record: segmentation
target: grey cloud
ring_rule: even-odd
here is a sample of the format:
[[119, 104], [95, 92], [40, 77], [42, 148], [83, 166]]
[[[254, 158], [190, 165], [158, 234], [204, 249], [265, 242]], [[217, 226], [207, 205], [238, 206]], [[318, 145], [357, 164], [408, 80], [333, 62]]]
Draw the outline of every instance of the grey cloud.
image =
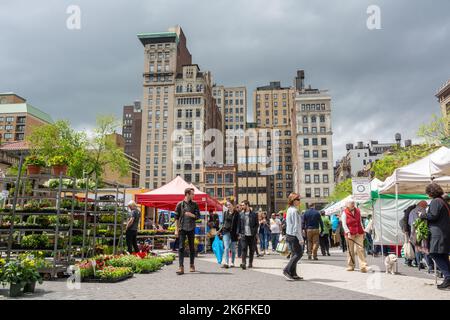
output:
[[[305, 69], [308, 83], [315, 87], [329, 89], [333, 99], [333, 115], [335, 160], [343, 155], [345, 143], [371, 139], [390, 142], [395, 132], [401, 132], [405, 138], [414, 138], [419, 125], [439, 110], [434, 94], [437, 88], [449, 78], [450, 62], [448, 58], [450, 22], [448, 18], [450, 3], [444, 0], [432, 2], [399, 0], [293, 1], [246, 0], [238, 1], [175, 0], [143, 1], [61, 1], [53, 0], [34, 2], [19, 0], [7, 0], [0, 3], [0, 91], [14, 91], [57, 118], [68, 118], [78, 128], [92, 127], [97, 113], [114, 113], [120, 116], [122, 106], [142, 97], [143, 49], [135, 34], [141, 32], [165, 31], [170, 26], [180, 24], [184, 29], [194, 61], [203, 69], [212, 71], [215, 81], [227, 85], [246, 85], [250, 94], [258, 86], [278, 79], [285, 85], [291, 85], [297, 69]], [[66, 28], [66, 7], [71, 4], [80, 5], [82, 13], [82, 30], [72, 32]], [[366, 9], [372, 3], [381, 7], [382, 30], [369, 31], [366, 27]]]

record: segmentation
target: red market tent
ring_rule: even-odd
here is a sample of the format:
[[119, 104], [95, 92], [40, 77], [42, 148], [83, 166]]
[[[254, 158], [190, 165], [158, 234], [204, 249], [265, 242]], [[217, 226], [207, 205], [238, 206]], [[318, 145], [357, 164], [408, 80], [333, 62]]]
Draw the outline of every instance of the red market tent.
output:
[[184, 199], [184, 190], [187, 188], [194, 188], [194, 201], [197, 202], [201, 211], [207, 211], [211, 210], [222, 211], [224, 206], [216, 200], [200, 190], [192, 184], [188, 183], [179, 176], [177, 176], [174, 180], [159, 188], [146, 193], [136, 194], [136, 201], [138, 204], [159, 209], [174, 211], [177, 203]]

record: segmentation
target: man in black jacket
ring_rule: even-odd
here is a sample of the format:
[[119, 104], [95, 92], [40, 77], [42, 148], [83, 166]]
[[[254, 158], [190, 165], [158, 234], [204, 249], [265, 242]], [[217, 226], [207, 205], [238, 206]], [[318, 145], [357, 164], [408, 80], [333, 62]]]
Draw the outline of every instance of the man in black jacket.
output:
[[239, 215], [239, 219], [237, 229], [237, 233], [239, 236], [239, 241], [242, 251], [242, 262], [241, 267], [244, 271], [246, 269], [247, 255], [248, 251], [250, 251], [249, 256], [249, 268], [253, 267], [253, 263], [255, 243], [255, 239], [258, 229], [258, 223], [257, 214], [250, 209], [250, 205], [248, 200], [244, 200], [241, 204], [242, 211]]

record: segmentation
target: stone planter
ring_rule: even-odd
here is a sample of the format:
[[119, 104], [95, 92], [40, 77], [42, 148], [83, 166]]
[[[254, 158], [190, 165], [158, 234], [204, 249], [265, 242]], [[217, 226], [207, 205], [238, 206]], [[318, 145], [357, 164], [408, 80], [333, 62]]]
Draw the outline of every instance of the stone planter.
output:
[[56, 176], [57, 176], [61, 175], [59, 174], [66, 175], [67, 171], [67, 165], [54, 165], [56, 166], [52, 166], [52, 174]]

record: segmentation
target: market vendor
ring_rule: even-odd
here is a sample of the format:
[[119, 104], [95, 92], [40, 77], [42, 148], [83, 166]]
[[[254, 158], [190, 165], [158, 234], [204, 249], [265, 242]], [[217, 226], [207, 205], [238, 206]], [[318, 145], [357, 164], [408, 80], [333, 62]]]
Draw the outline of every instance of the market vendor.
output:
[[130, 214], [127, 222], [126, 229], [126, 241], [129, 254], [130, 253], [139, 252], [137, 241], [137, 233], [141, 214], [139, 210], [135, 201], [131, 200], [127, 205], [130, 211]]
[[195, 272], [194, 260], [195, 258], [195, 245], [194, 247], [195, 234], [196, 220], [200, 218], [200, 212], [198, 204], [193, 200], [194, 196], [194, 188], [186, 188], [184, 192], [185, 196], [184, 200], [178, 203], [175, 210], [175, 222], [176, 226], [174, 235], [179, 236], [179, 269], [177, 272], [178, 276], [184, 274], [184, 245], [187, 238], [189, 244], [190, 262], [190, 272]]

